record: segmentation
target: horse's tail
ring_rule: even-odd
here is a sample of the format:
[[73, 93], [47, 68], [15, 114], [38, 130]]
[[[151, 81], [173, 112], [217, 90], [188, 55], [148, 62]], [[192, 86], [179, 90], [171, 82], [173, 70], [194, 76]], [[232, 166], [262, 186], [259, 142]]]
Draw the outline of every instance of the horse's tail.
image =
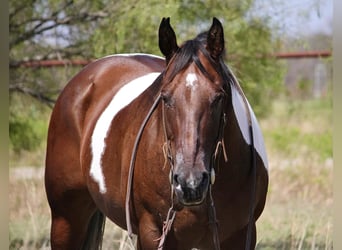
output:
[[82, 250], [100, 250], [102, 247], [102, 243], [103, 235], [105, 227], [105, 221], [106, 217], [105, 216], [100, 210], [96, 210], [91, 219], [88, 226], [86, 237], [85, 241], [83, 245]]

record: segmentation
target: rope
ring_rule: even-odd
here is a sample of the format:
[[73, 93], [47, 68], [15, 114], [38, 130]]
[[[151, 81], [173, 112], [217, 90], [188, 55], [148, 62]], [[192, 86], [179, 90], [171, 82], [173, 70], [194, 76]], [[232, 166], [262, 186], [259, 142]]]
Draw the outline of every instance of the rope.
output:
[[163, 225], [162, 234], [160, 238], [156, 240], [159, 240], [158, 250], [162, 250], [166, 239], [167, 235], [171, 229], [173, 223], [175, 218], [176, 212], [173, 208], [173, 205], [169, 210], [167, 216], [166, 220], [165, 220]]
[[213, 235], [213, 241], [215, 248], [215, 250], [220, 250], [220, 244], [218, 230], [218, 222], [216, 216], [216, 210], [214, 205], [214, 201], [212, 195], [212, 185], [210, 185], [209, 188], [209, 195], [210, 201], [209, 199], [210, 204], [209, 215], [209, 221], [210, 225]]

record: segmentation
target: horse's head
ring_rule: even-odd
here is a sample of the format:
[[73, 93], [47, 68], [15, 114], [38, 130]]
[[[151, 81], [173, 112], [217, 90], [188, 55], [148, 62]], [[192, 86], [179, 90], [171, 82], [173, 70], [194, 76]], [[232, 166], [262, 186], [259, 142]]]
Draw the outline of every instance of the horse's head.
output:
[[224, 51], [224, 40], [222, 24], [215, 17], [211, 27], [208, 32], [200, 34], [196, 39], [185, 42], [180, 48], [177, 44], [175, 34], [168, 19], [163, 18], [159, 30], [159, 45], [161, 52], [165, 55], [167, 66], [162, 79], [163, 114], [165, 133], [168, 143], [168, 155], [173, 169], [170, 174], [170, 180], [179, 202], [184, 205], [188, 206], [201, 204], [205, 198], [210, 184], [213, 184], [215, 175], [213, 165], [215, 150], [223, 135], [225, 107], [229, 85], [227, 81], [227, 75], [222, 58]]

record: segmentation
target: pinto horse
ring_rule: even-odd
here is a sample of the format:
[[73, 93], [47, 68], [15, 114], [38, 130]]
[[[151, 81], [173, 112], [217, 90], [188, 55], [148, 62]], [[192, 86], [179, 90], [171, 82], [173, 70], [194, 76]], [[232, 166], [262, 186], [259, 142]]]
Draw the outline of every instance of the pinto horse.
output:
[[256, 221], [264, 209], [268, 183], [267, 159], [262, 134], [254, 114], [233, 73], [223, 62], [224, 51], [224, 37], [222, 24], [215, 17], [208, 32], [201, 33], [195, 39], [187, 41], [179, 47], [168, 17], [163, 19], [159, 28], [159, 47], [165, 58], [144, 54], [122, 54], [105, 57], [89, 64], [68, 83], [57, 100], [51, 118], [48, 134], [45, 179], [46, 190], [52, 216], [51, 233], [51, 249], [99, 249], [101, 244], [106, 216], [122, 228], [137, 235], [137, 249], [254, 249], [256, 244]]

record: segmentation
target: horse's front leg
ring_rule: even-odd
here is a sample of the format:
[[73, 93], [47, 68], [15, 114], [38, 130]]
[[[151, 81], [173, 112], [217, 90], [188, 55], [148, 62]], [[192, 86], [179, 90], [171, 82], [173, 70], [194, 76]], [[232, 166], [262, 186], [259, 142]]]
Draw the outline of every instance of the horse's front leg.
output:
[[158, 228], [152, 215], [148, 213], [146, 213], [140, 218], [139, 225], [139, 229], [137, 242], [138, 250], [155, 250], [158, 248], [159, 240], [161, 236], [160, 229]]
[[[239, 249], [245, 249], [247, 234], [248, 225], [247, 224], [244, 228], [237, 232], [232, 236], [228, 239], [221, 243], [221, 248], [222, 250]], [[255, 222], [253, 225], [251, 239], [250, 250], [254, 250], [256, 245], [256, 227]]]

